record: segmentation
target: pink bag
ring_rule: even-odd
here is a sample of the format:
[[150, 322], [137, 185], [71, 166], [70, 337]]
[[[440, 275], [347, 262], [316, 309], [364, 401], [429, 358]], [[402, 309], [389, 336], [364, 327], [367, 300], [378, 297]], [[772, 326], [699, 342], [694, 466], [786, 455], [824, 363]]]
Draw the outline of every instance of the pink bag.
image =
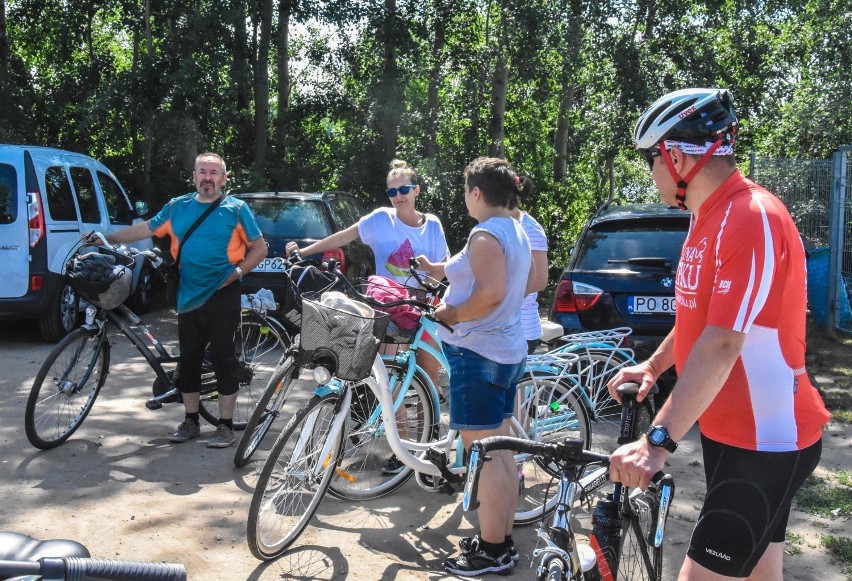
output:
[[[381, 302], [391, 302], [411, 298], [407, 289], [395, 281], [379, 275], [371, 275], [368, 279], [366, 294]], [[380, 309], [391, 315], [391, 321], [404, 330], [413, 330], [417, 327], [421, 313], [417, 308], [409, 305], [401, 305]]]

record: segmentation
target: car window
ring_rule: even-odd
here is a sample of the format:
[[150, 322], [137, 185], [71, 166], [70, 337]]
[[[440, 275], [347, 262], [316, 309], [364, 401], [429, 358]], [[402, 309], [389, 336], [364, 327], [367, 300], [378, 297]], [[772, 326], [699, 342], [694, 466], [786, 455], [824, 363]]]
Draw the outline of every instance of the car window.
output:
[[342, 223], [338, 226], [345, 228], [357, 222], [363, 214], [353, 199], [342, 197], [335, 197], [328, 200], [333, 211]]
[[102, 190], [107, 208], [110, 223], [114, 225], [129, 225], [132, 223], [133, 215], [124, 195], [116, 182], [108, 175], [102, 172], [98, 171], [97, 178]]
[[66, 172], [62, 166], [52, 166], [47, 169], [45, 173], [46, 195], [49, 215], [55, 220], [60, 221], [77, 221], [77, 215], [73, 200], [73, 196]]
[[273, 236], [284, 237], [288, 239], [321, 239], [333, 233], [328, 221], [327, 215], [321, 202], [307, 200], [244, 198], [250, 207], [264, 236]]
[[0, 224], [9, 224], [15, 222], [17, 215], [17, 175], [14, 167], [7, 164], [0, 164]]
[[82, 222], [87, 223], [96, 224], [101, 222], [101, 212], [99, 207], [92, 174], [89, 169], [77, 166], [71, 166], [70, 170], [72, 181], [77, 197]]
[[[612, 222], [600, 224], [586, 233], [578, 252], [574, 268], [580, 270], [600, 270], [653, 268], [653, 262], [644, 265], [635, 261], [640, 258], [662, 258], [670, 261], [672, 271], [676, 268], [680, 255], [681, 248], [685, 239], [688, 225], [686, 221], [681, 222], [644, 220], [639, 223]], [[625, 261], [634, 259], [630, 264]]]

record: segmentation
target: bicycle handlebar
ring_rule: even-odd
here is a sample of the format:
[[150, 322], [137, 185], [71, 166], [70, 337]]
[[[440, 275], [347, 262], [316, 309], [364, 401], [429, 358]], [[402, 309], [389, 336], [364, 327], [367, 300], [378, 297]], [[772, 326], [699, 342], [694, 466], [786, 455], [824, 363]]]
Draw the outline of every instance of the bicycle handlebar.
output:
[[42, 576], [49, 579], [73, 579], [77, 581], [101, 580], [122, 581], [186, 581], [187, 574], [184, 566], [180, 564], [74, 557], [64, 557], [62, 558], [43, 558], [36, 561], [0, 561], [0, 579], [29, 575]]
[[[487, 460], [486, 455], [488, 451], [506, 450], [534, 455], [548, 462], [557, 462], [567, 467], [577, 467], [593, 465], [609, 466], [611, 456], [585, 450], [583, 441], [578, 439], [568, 439], [562, 442], [544, 442], [505, 436], [492, 436], [474, 442], [469, 451], [468, 469], [462, 504], [464, 510], [475, 510], [479, 505], [477, 494], [479, 475], [482, 467]], [[619, 386], [618, 391], [622, 398], [622, 413], [619, 446], [626, 440], [631, 440], [636, 414], [636, 398], [640, 385], [629, 381]], [[655, 540], [661, 542], [665, 520], [674, 490], [674, 482], [670, 475], [658, 472], [652, 479], [649, 489], [656, 490], [660, 499], [660, 515]]]
[[477, 494], [480, 471], [487, 459], [486, 455], [489, 451], [508, 450], [518, 453], [529, 454], [541, 458], [547, 462], [557, 462], [572, 466], [583, 466], [597, 464], [608, 467], [610, 459], [609, 455], [592, 452], [584, 449], [584, 444], [582, 440], [569, 438], [562, 442], [545, 442], [506, 436], [491, 436], [474, 442], [469, 451], [469, 459], [467, 477], [465, 485], [462, 504], [465, 511], [477, 509], [479, 505]]
[[426, 317], [453, 332], [453, 328], [447, 324], [435, 318], [434, 315], [435, 305], [427, 303], [411, 298], [384, 302], [378, 300], [373, 297], [358, 291], [345, 275], [339, 270], [339, 266], [336, 260], [332, 259], [328, 261], [328, 272], [334, 275], [349, 292], [367, 304], [377, 308], [382, 309], [406, 305], [415, 307], [421, 310]]

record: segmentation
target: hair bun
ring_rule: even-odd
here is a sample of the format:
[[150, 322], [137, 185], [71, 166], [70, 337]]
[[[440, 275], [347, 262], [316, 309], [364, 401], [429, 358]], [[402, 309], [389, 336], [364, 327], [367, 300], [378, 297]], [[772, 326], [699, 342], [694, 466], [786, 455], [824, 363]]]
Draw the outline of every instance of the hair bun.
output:
[[407, 162], [403, 160], [397, 159], [393, 159], [390, 163], [391, 170], [398, 170], [407, 168], [408, 166]]

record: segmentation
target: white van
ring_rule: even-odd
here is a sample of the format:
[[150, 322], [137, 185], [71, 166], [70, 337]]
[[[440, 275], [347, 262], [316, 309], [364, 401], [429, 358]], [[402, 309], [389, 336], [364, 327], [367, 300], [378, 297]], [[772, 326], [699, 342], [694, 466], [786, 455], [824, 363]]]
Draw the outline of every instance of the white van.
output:
[[[49, 341], [58, 341], [78, 323], [79, 301], [74, 289], [63, 275], [63, 264], [80, 241], [82, 234], [93, 230], [108, 233], [130, 225], [148, 210], [142, 201], [134, 210], [126, 193], [110, 170], [90, 156], [51, 148], [0, 144], [0, 319], [37, 318], [44, 338]], [[152, 276], [151, 272], [142, 274], [136, 291], [131, 299], [137, 309], [146, 310], [150, 301]], [[141, 249], [151, 248], [150, 239], [135, 245]]]

